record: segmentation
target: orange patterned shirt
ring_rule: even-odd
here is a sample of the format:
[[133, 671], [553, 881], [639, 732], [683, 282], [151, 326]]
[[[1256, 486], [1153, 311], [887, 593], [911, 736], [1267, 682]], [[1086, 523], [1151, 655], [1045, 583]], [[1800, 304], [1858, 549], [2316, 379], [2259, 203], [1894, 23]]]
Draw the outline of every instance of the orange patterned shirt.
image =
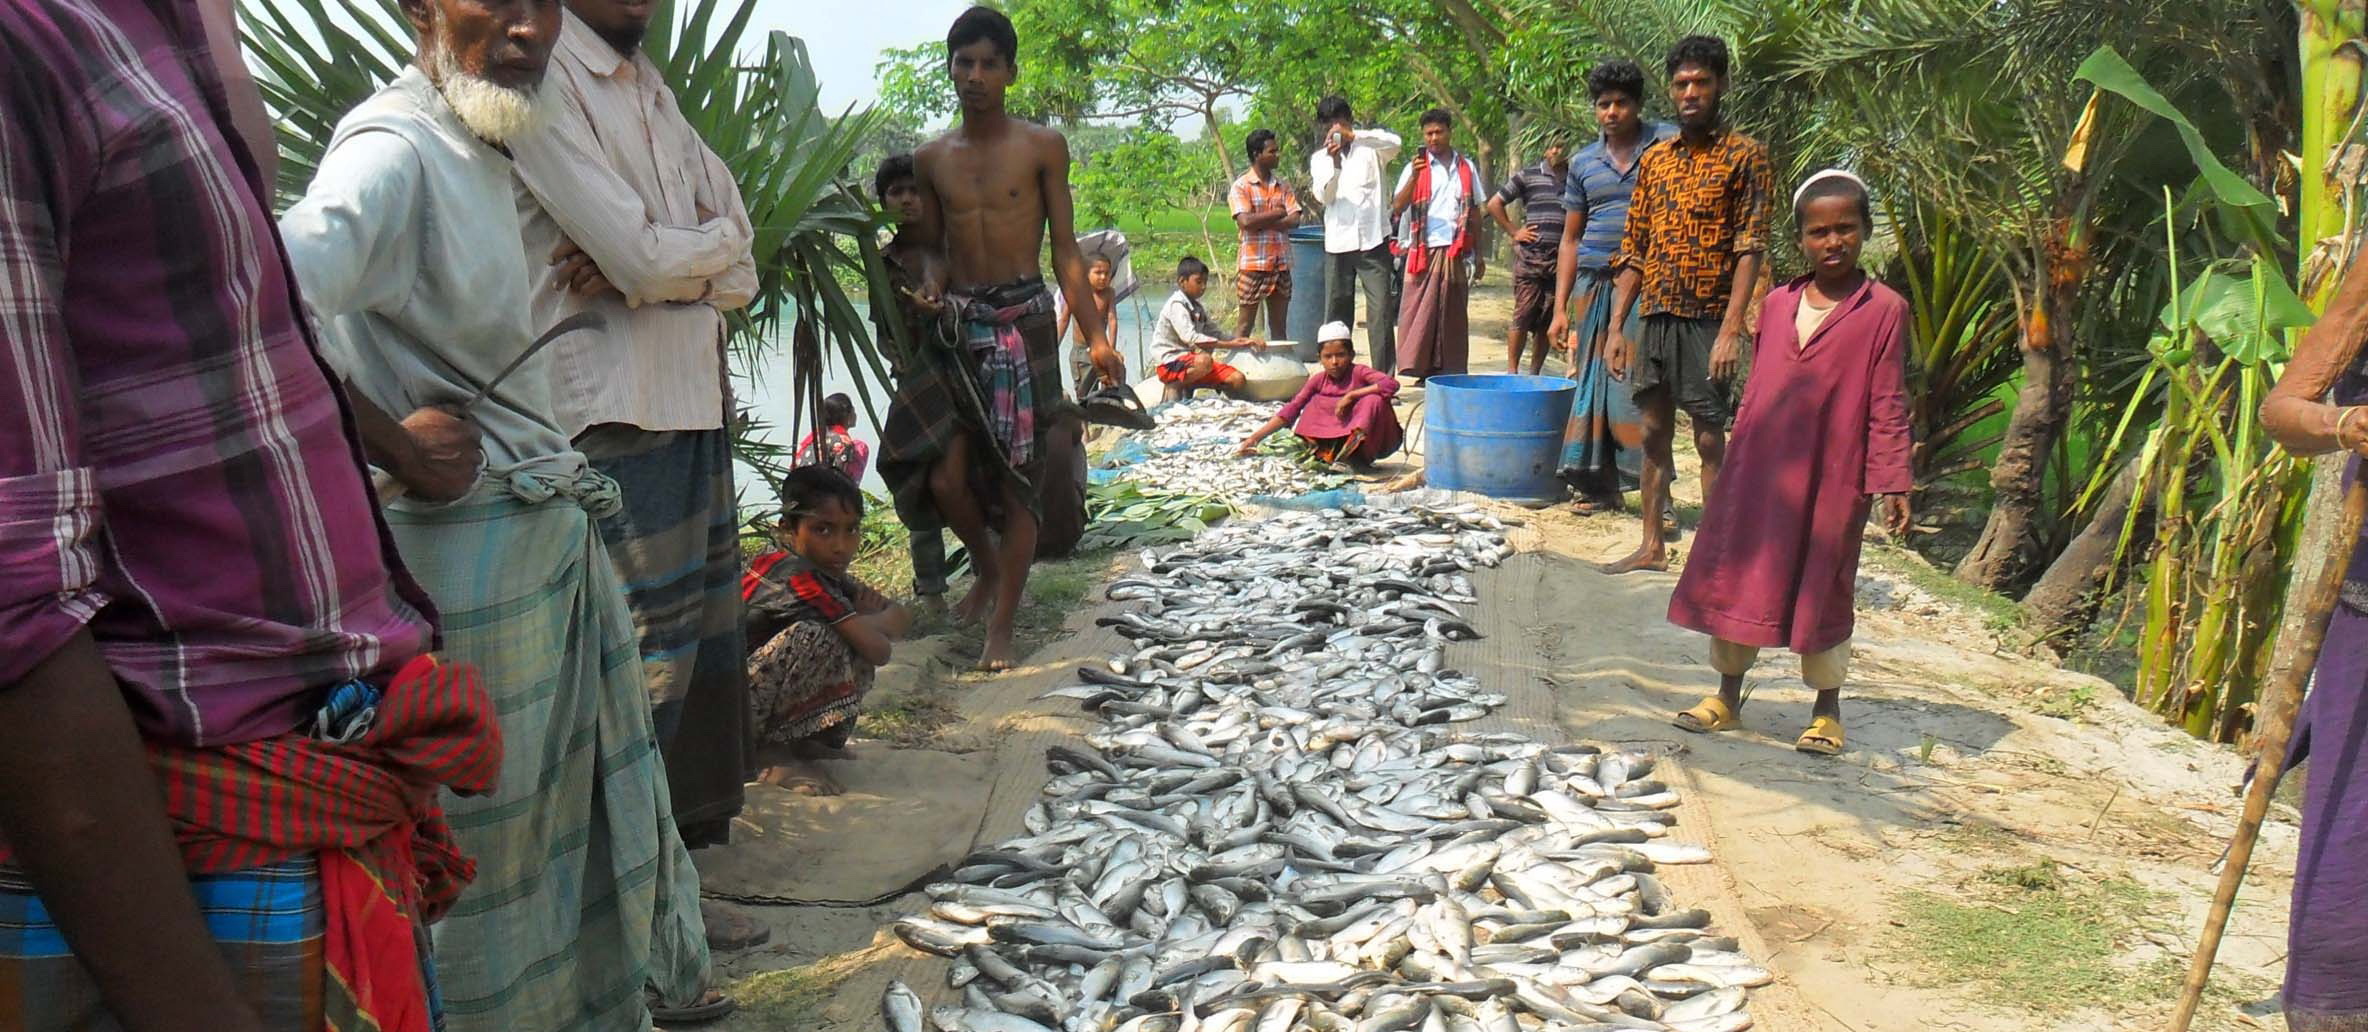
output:
[[1680, 135], [1647, 150], [1641, 160], [1622, 245], [1610, 264], [1615, 269], [1636, 268], [1642, 276], [1638, 296], [1642, 315], [1665, 314], [1688, 318], [1723, 317], [1726, 313], [1736, 261], [1742, 255], [1767, 249], [1772, 168], [1765, 146], [1732, 128], [1720, 127], [1704, 145], [1694, 145]]

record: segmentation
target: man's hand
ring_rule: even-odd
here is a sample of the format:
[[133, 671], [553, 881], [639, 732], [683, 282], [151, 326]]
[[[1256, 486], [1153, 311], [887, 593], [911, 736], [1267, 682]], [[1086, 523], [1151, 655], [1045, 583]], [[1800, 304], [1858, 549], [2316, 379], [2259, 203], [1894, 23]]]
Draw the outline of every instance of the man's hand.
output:
[[899, 286], [898, 290], [907, 301], [914, 305], [917, 311], [932, 317], [942, 314], [944, 307], [943, 301], [932, 288], [925, 285], [918, 291], [910, 287]]
[[1568, 351], [1571, 346], [1568, 338], [1571, 330], [1566, 305], [1556, 304], [1547, 333], [1549, 339], [1557, 350]]
[[1739, 331], [1722, 330], [1710, 356], [1710, 375], [1715, 382], [1731, 383], [1740, 372], [1742, 360], [1744, 335]]
[[605, 293], [619, 293], [601, 271], [591, 257], [571, 241], [563, 238], [553, 253], [552, 264], [560, 269], [555, 287], [583, 297], [590, 297]]
[[1485, 260], [1475, 258], [1473, 269], [1472, 284], [1479, 284], [1484, 280], [1487, 266]]
[[1607, 331], [1605, 341], [1605, 365], [1614, 379], [1625, 381], [1630, 379], [1632, 372], [1633, 347], [1623, 330], [1616, 326]]
[[430, 502], [448, 502], [464, 496], [474, 485], [484, 463], [480, 428], [466, 412], [454, 406], [419, 408], [400, 422], [414, 443], [412, 454], [390, 471], [413, 495]]
[[1516, 243], [1525, 245], [1535, 243], [1539, 235], [1535, 226], [1525, 224], [1513, 233], [1513, 238]]
[[1883, 525], [1893, 537], [1904, 540], [1912, 528], [1912, 509], [1909, 495], [1902, 493], [1880, 495]]
[[1268, 342], [1258, 338], [1246, 338], [1236, 343], [1240, 346], [1250, 349], [1254, 354], [1263, 355], [1268, 347]]
[[1126, 374], [1124, 360], [1115, 349], [1106, 341], [1094, 343], [1088, 351], [1089, 360], [1110, 386], [1124, 386]]
[[0, 814], [17, 864], [100, 992], [106, 1024], [155, 1032], [261, 1032], [263, 1026], [197, 908], [164, 809], [164, 791], [146, 759], [128, 702], [87, 629], [74, 635], [0, 694]]

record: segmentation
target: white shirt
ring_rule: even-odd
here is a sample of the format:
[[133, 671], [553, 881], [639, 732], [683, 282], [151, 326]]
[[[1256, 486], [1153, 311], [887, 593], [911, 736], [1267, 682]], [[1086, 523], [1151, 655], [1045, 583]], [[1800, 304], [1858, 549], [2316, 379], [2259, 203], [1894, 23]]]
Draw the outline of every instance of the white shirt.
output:
[[1154, 352], [1157, 363], [1163, 365], [1172, 360], [1188, 356], [1198, 349], [1198, 345], [1220, 341], [1217, 328], [1203, 305], [1178, 289], [1167, 299], [1160, 312], [1154, 330]]
[[[529, 265], [523, 245], [511, 163], [502, 153], [473, 136], [417, 67], [410, 67], [342, 119], [304, 197], [284, 214], [279, 225], [304, 299], [321, 321], [324, 358], [363, 396], [397, 420], [422, 406], [462, 403], [523, 352], [538, 330], [530, 328]], [[534, 471], [570, 476], [586, 468], [553, 414], [547, 349], [518, 369], [471, 411], [481, 427], [489, 472]]]
[[1336, 167], [1333, 157], [1320, 146], [1310, 155], [1309, 164], [1313, 196], [1324, 205], [1325, 248], [1328, 253], [1349, 253], [1367, 251], [1384, 243], [1391, 234], [1389, 211], [1392, 195], [1385, 191], [1384, 166], [1402, 150], [1402, 140], [1383, 128], [1357, 130]]
[[1431, 193], [1425, 214], [1424, 241], [1428, 247], [1444, 247], [1453, 244], [1472, 199], [1464, 188], [1460, 168], [1472, 167], [1475, 188], [1479, 186], [1478, 171], [1468, 158], [1457, 151], [1452, 162], [1440, 160], [1426, 148], [1419, 151], [1416, 159], [1403, 167], [1392, 196], [1410, 181], [1419, 161], [1429, 164]]
[[[550, 122], [513, 146], [519, 178], [526, 188], [526, 245], [537, 285], [532, 302], [536, 327], [549, 326], [579, 310], [597, 311], [607, 319], [604, 331], [573, 333], [555, 342], [554, 387], [562, 426], [571, 436], [595, 424], [620, 423], [652, 431], [721, 429], [725, 422], [724, 312], [745, 307], [757, 289], [752, 230], [741, 195], [728, 170], [689, 125], [657, 68], [641, 53], [625, 58], [572, 13], [566, 13], [543, 90], [552, 93]], [[556, 277], [548, 258], [563, 236], [585, 251], [619, 292], [588, 299], [552, 288]]]

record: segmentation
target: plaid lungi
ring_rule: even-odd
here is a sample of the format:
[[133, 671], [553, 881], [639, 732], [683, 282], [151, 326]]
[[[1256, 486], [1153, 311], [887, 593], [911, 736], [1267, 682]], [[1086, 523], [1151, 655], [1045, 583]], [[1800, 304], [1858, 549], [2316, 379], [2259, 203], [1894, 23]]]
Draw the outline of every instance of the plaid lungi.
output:
[[[1040, 278], [948, 295], [949, 306], [960, 313], [951, 329], [943, 321], [920, 321], [917, 354], [899, 370], [878, 453], [882, 477], [889, 486], [899, 518], [907, 527], [925, 532], [944, 528], [928, 483], [930, 472], [960, 434], [972, 434], [982, 447], [973, 449], [972, 486], [995, 520], [1006, 480], [1016, 481], [1016, 493], [1042, 516], [1038, 485], [1046, 451], [1044, 438], [1065, 414], [1079, 411], [1064, 395], [1056, 325], [1045, 283]], [[986, 367], [989, 356], [1002, 368], [998, 375]], [[1000, 399], [993, 384], [1004, 384]]]
[[[317, 860], [308, 856], [232, 873], [193, 875], [189, 883], [205, 922], [235, 973], [240, 994], [257, 1010], [263, 1028], [277, 1032], [320, 1032], [324, 1027], [324, 994], [335, 988], [324, 980], [326, 917]], [[106, 1009], [84, 966], [72, 953], [39, 897], [16, 871], [0, 867], [0, 1013], [0, 1028], [12, 1030], [113, 1030], [121, 1027]]]
[[[930, 485], [930, 473], [960, 435], [970, 435], [983, 442], [986, 438], [986, 413], [976, 379], [975, 363], [951, 344], [941, 322], [921, 322], [915, 356], [895, 372], [889, 408], [883, 420], [878, 453], [879, 468], [901, 523], [917, 533], [936, 533], [944, 528]], [[1020, 476], [998, 449], [978, 448], [970, 468], [972, 492], [992, 507], [1001, 497], [999, 478]]]
[[1245, 306], [1263, 302], [1278, 295], [1287, 299], [1292, 293], [1291, 271], [1288, 267], [1264, 270], [1246, 269], [1238, 270], [1235, 279], [1236, 304]]
[[1040, 276], [947, 295], [957, 315], [959, 340], [975, 360], [990, 440], [1006, 453], [1011, 466], [1033, 481], [1044, 454], [1043, 437], [1054, 415], [1069, 404], [1063, 395], [1056, 321], [1051, 293]]
[[600, 520], [600, 531], [624, 584], [640, 648], [642, 676], [654, 714], [675, 817], [687, 846], [721, 843], [744, 802], [746, 709], [739, 575], [739, 530], [729, 434], [726, 430], [650, 431], [621, 424], [601, 424], [585, 430], [575, 442], [597, 471], [616, 481], [623, 496], [623, 509]]
[[[1584, 495], [1597, 497], [1622, 493], [1640, 485], [1643, 427], [1631, 390], [1608, 366], [1605, 352], [1613, 320], [1614, 273], [1607, 269], [1582, 269], [1577, 272], [1573, 289], [1575, 320], [1572, 375], [1577, 385], [1558, 472], [1560, 477]], [[1637, 307], [1633, 301], [1622, 317], [1622, 329], [1632, 342], [1638, 337]]]
[[654, 986], [672, 1003], [695, 1001], [707, 977], [708, 956], [698, 904], [698, 879], [674, 826], [641, 674], [639, 647], [621, 584], [590, 513], [607, 514], [618, 504], [614, 482], [589, 472], [577, 477], [491, 477], [466, 499], [439, 507], [396, 501], [385, 513], [405, 563], [443, 611], [445, 657], [477, 666], [499, 712], [505, 747], [498, 785], [490, 795], [445, 798], [448, 819], [464, 851], [477, 861], [477, 878], [433, 932], [448, 1025], [457, 1032], [533, 1029], [644, 1032], [650, 1023], [643, 987]]

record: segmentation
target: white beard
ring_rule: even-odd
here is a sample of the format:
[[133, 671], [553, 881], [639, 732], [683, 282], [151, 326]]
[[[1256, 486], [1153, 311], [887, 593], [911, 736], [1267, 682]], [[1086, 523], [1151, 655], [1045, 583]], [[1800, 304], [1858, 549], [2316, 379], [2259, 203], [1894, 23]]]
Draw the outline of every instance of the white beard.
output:
[[428, 50], [426, 72], [465, 127], [481, 139], [496, 146], [504, 146], [534, 130], [543, 122], [547, 109], [539, 90], [505, 88], [473, 75], [460, 68], [447, 49], [439, 47]]

